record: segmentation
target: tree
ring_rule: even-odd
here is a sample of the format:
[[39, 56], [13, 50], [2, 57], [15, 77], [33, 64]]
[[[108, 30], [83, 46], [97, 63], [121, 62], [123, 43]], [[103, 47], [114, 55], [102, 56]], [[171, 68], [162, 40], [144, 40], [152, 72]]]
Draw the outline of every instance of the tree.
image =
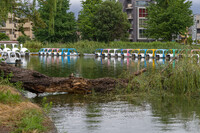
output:
[[94, 36], [94, 33], [96, 30], [94, 26], [93, 20], [95, 15], [94, 15], [97, 10], [98, 6], [102, 3], [102, 0], [84, 0], [86, 1], [82, 1], [82, 10], [80, 12], [78, 20], [78, 26], [79, 30], [81, 33], [82, 39], [93, 40]]
[[[4, 23], [8, 18], [9, 13], [13, 15], [13, 21], [18, 21], [18, 23], [23, 23], [23, 18], [27, 18], [31, 21], [35, 23], [33, 24], [40, 26], [44, 26], [44, 24], [42, 20], [41, 19], [39, 14], [35, 8], [36, 4], [36, 0], [33, 0], [33, 3], [32, 3], [28, 0], [0, 0], [0, 25], [3, 21]], [[39, 1], [41, 0], [38, 0]]]
[[122, 12], [122, 7], [121, 3], [113, 1], [105, 1], [98, 7], [96, 12], [95, 13], [94, 22], [94, 26], [96, 30], [94, 33], [96, 38], [95, 39], [99, 41], [103, 41], [107, 42], [112, 41], [115, 39], [120, 39], [129, 37], [127, 32], [130, 27], [130, 23], [127, 19], [127, 14]]
[[148, 8], [147, 32], [146, 35], [150, 38], [159, 39], [163, 38], [162, 39], [166, 41], [171, 41], [172, 39], [178, 37], [176, 36], [180, 34], [184, 34], [187, 32], [187, 28], [193, 25], [192, 11], [190, 9], [192, 2], [184, 0], [165, 0], [167, 1], [167, 5], [164, 5], [158, 2], [158, 4], [151, 4]]
[[[91, 4], [90, 0], [86, 0], [86, 2], [88, 1], [90, 6], [83, 5], [83, 9], [80, 15], [79, 16], [79, 28], [83, 36], [83, 39], [87, 39], [97, 41], [102, 41], [107, 42], [112, 41], [115, 39], [122, 39], [129, 36], [127, 32], [130, 27], [130, 23], [127, 19], [127, 17], [126, 13], [123, 13], [121, 3], [117, 2], [113, 1], [115, 0], [100, 2], [101, 1], [95, 2], [99, 4], [96, 4], [94, 8], [90, 8]], [[84, 16], [90, 16], [88, 17], [82, 17]]]
[[5, 41], [9, 40], [9, 37], [4, 33], [0, 33], [0, 41]]
[[[52, 4], [52, 0], [47, 0], [46, 3], [40, 2], [39, 5], [39, 12], [42, 18], [46, 25], [46, 27], [42, 28], [38, 27], [34, 27], [34, 32], [36, 39], [40, 40], [40, 41], [59, 42], [72, 42], [76, 41], [77, 38], [76, 33], [76, 23], [74, 15], [75, 14], [71, 12], [67, 12], [69, 9], [69, 0], [57, 0], [56, 5], [56, 9], [52, 10], [51, 8]], [[54, 13], [53, 17], [52, 15], [53, 14], [48, 12], [52, 12]]]

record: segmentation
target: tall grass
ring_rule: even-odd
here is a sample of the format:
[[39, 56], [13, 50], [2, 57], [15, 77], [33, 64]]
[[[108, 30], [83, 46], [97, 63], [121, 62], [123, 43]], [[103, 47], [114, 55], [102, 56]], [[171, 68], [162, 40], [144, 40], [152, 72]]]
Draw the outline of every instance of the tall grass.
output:
[[44, 119], [44, 115], [42, 113], [35, 109], [32, 109], [24, 111], [24, 116], [21, 120], [19, 124], [17, 125], [18, 127], [18, 129], [13, 132], [16, 133], [20, 133], [23, 132], [21, 133], [25, 132], [23, 133], [27, 132], [25, 133], [32, 132], [42, 132], [47, 130], [47, 128], [43, 126]]
[[[74, 43], [64, 43], [66, 44], [60, 43], [43, 43], [35, 41], [25, 42], [24, 46], [30, 49], [32, 53], [33, 52], [38, 52], [40, 48], [76, 48], [78, 52], [82, 53], [80, 54], [87, 53], [92, 53], [98, 48], [108, 48], [133, 49], [171, 49], [182, 49], [186, 47], [187, 46], [178, 43], [172, 42], [123, 42], [121, 41], [111, 42], [108, 44], [102, 42], [88, 41], [81, 41]], [[199, 46], [194, 46], [197, 47]], [[189, 45], [188, 47], [190, 47]]]
[[0, 103], [7, 104], [13, 103], [11, 104], [21, 102], [22, 100], [21, 96], [18, 94], [12, 94], [11, 91], [7, 90], [9, 91], [4, 92], [0, 91]]
[[167, 67], [164, 71], [156, 72], [149, 72], [151, 73], [140, 75], [142, 76], [134, 77], [133, 80], [129, 83], [132, 85], [132, 89], [135, 91], [147, 91], [149, 92], [153, 90], [154, 91], [160, 92], [162, 91], [169, 92], [173, 94], [178, 94], [190, 96], [200, 96], [200, 64], [198, 64], [196, 59], [194, 59], [186, 57], [187, 58], [181, 59], [174, 67], [172, 64]]

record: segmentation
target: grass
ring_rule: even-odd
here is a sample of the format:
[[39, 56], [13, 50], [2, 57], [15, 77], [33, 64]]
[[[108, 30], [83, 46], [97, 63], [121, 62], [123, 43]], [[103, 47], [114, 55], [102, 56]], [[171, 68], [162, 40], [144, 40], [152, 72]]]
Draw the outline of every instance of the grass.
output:
[[128, 94], [131, 93], [139, 92], [143, 92], [152, 93], [150, 92], [163, 94], [166, 93], [170, 93], [176, 95], [183, 95], [191, 97], [199, 97], [200, 95], [200, 69], [199, 64], [198, 64], [196, 59], [186, 57], [182, 59], [180, 59], [174, 67], [173, 64], [169, 64], [165, 69], [158, 71], [155, 72], [153, 71], [133, 78], [127, 87], [123, 89], [122, 88], [121, 93], [122, 91]]
[[199, 48], [199, 46], [194, 45], [192, 46], [188, 45], [188, 46], [181, 44], [173, 42], [123, 42], [121, 41], [111, 42], [108, 44], [102, 42], [88, 41], [79, 41], [75, 43], [64, 43], [66, 44], [58, 43], [47, 43], [45, 44], [40, 42], [34, 41], [29, 41], [24, 44], [24, 47], [27, 47], [32, 52], [38, 52], [40, 48], [76, 48], [78, 52], [82, 53], [80, 54], [87, 53], [92, 53], [98, 48], [108, 48], [133, 49], [169, 49], [173, 49], [194, 48]]
[[20, 133], [23, 132], [21, 133], [25, 132], [23, 133], [36, 132], [42, 132], [47, 130], [47, 128], [43, 126], [44, 117], [42, 113], [35, 109], [32, 109], [24, 111], [24, 117], [19, 121], [21, 122], [17, 125], [18, 127], [19, 128], [12, 133]]
[[[39, 133], [47, 131], [47, 130], [53, 128], [48, 126], [50, 121], [44, 114], [43, 110], [39, 106], [28, 101], [27, 99], [23, 98], [20, 92], [21, 83], [19, 83], [13, 84], [9, 82], [9, 76], [5, 79], [1, 77], [0, 84], [0, 133], [2, 127], [5, 128], [6, 126], [6, 132], [19, 133]], [[44, 110], [49, 110], [49, 104], [48, 104], [44, 102], [45, 107]]]
[[22, 100], [21, 96], [17, 94], [13, 94], [9, 91], [5, 92], [0, 92], [0, 103], [8, 104], [9, 103], [17, 103], [21, 101], [22, 101]]

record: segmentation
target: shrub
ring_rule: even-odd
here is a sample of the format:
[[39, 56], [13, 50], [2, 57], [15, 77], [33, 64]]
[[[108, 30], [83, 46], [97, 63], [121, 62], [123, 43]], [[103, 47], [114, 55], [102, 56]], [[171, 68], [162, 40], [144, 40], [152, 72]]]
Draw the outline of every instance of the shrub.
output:
[[17, 40], [19, 43], [23, 43], [23, 45], [26, 41], [30, 41], [31, 39], [27, 36], [20, 36], [20, 38], [19, 36]]
[[191, 35], [189, 38], [188, 36], [187, 43], [187, 44], [191, 45], [193, 42]]
[[0, 33], [0, 41], [5, 41], [10, 40], [8, 36], [4, 33]]

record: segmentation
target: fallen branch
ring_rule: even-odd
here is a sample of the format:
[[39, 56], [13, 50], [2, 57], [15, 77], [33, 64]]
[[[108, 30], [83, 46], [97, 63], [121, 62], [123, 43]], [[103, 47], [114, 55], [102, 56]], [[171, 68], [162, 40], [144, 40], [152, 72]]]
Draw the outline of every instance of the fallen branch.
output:
[[[96, 92], [107, 92], [113, 90], [117, 87], [126, 87], [128, 84], [129, 80], [127, 79], [119, 79], [107, 78], [91, 79], [87, 79], [75, 77], [74, 77], [72, 73], [70, 76], [65, 78], [53, 77], [49, 77], [38, 72], [32, 70], [19, 68], [4, 63], [0, 63], [0, 71], [3, 71], [5, 76], [11, 73], [13, 73], [13, 77], [11, 78], [10, 82], [14, 83], [18, 82], [22, 82], [23, 84], [24, 89], [34, 93], [55, 92], [64, 92], [82, 94], [84, 94], [91, 93], [93, 89]], [[146, 71], [146, 68], [145, 68], [134, 73], [135, 76], [141, 75], [142, 73]]]

